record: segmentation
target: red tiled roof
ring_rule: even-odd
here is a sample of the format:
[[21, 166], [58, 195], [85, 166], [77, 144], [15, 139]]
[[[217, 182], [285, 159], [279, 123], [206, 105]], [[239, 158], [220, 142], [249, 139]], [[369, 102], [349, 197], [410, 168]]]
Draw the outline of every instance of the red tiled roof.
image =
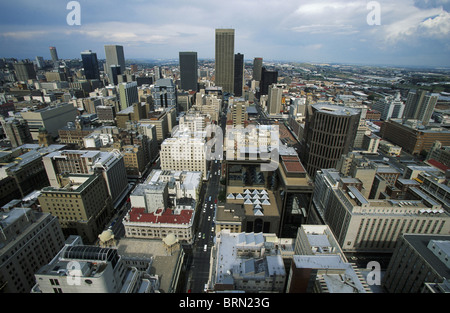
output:
[[[166, 209], [161, 215], [152, 213], [145, 213], [145, 208], [139, 208], [135, 207], [137, 208], [132, 208], [129, 214], [130, 218], [130, 222], [156, 223], [179, 224], [185, 224], [189, 223], [191, 219], [193, 214], [193, 210], [181, 210], [179, 215], [173, 214], [173, 209]], [[161, 209], [156, 212], [161, 213]]]

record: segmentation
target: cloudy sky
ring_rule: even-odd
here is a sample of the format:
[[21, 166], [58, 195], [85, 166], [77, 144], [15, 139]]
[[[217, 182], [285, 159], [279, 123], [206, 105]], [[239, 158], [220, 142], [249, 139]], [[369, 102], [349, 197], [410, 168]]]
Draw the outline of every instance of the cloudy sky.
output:
[[56, 46], [60, 58], [79, 58], [81, 51], [89, 49], [97, 52], [98, 58], [104, 58], [104, 44], [123, 44], [126, 58], [178, 58], [178, 51], [198, 51], [198, 58], [214, 58], [214, 28], [235, 28], [235, 53], [242, 52], [247, 60], [262, 56], [265, 60], [274, 60], [368, 64], [439, 66], [450, 67], [450, 0], [410, 0], [380, 1], [360, 0], [159, 0], [79, 0], [81, 25], [68, 25], [67, 17], [73, 10], [67, 10], [68, 0], [1, 0], [0, 5], [0, 57], [33, 58], [38, 55], [50, 60], [49, 46]]

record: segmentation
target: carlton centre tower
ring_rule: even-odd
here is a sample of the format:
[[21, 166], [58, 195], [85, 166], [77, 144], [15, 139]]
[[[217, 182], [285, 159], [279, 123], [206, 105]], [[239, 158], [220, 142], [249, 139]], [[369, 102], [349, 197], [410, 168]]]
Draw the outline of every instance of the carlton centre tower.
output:
[[215, 34], [215, 85], [223, 88], [223, 92], [234, 93], [234, 45], [235, 29], [216, 29]]

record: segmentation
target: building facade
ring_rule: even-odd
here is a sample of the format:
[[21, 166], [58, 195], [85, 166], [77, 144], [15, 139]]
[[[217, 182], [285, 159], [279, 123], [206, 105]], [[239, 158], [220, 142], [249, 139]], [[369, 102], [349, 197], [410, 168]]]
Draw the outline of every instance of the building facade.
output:
[[216, 29], [215, 32], [215, 85], [222, 87], [224, 92], [234, 93], [234, 45], [235, 29]]

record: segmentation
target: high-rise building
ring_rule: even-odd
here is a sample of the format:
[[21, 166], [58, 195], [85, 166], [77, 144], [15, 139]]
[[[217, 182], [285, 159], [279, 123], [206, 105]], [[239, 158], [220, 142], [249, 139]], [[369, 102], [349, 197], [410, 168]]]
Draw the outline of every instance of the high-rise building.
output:
[[117, 45], [105, 45], [106, 64], [105, 65], [108, 72], [108, 77], [111, 84], [113, 75], [111, 71], [111, 66], [114, 65], [119, 65], [120, 67], [120, 74], [126, 73], [125, 72], [125, 62], [124, 51], [123, 46]]
[[30, 79], [36, 79], [36, 72], [34, 68], [34, 64], [32, 63], [27, 60], [22, 62], [18, 62], [13, 64], [17, 80], [26, 82]]
[[257, 81], [261, 81], [263, 59], [259, 57], [255, 57], [254, 59], [253, 66], [253, 80]]
[[223, 88], [223, 92], [234, 93], [234, 43], [235, 29], [216, 29], [215, 34], [215, 85]]
[[46, 212], [58, 217], [62, 229], [65, 236], [76, 234], [82, 237], [83, 241], [90, 244], [94, 243], [110, 218], [113, 211], [113, 205], [108, 190], [106, 182], [103, 178], [101, 173], [95, 173], [93, 174], [71, 174], [64, 177], [63, 187], [45, 187], [41, 190], [41, 194], [38, 198], [43, 212]]
[[235, 54], [235, 58], [234, 63], [235, 61], [234, 68], [234, 94], [236, 97], [240, 97], [243, 95], [244, 79], [244, 55], [240, 53], [236, 53], [238, 54]]
[[268, 92], [268, 110], [267, 110], [269, 115], [275, 115], [280, 114], [280, 112], [282, 108], [282, 97], [283, 89], [278, 87], [278, 86], [274, 84], [269, 87]]
[[392, 118], [402, 118], [404, 112], [405, 106], [404, 102], [400, 99], [400, 93], [398, 93], [394, 96], [386, 96], [382, 98], [373, 104], [372, 107], [373, 110], [377, 110], [381, 115], [381, 119], [386, 121]]
[[59, 60], [57, 52], [56, 47], [50, 46], [52, 47], [49, 47], [51, 57], [52, 61], [54, 64], [55, 65], [57, 64]]
[[449, 261], [450, 253], [450, 236], [446, 235], [424, 234], [404, 234], [399, 237], [398, 243], [390, 261], [382, 282], [383, 287], [390, 293], [417, 293], [424, 292], [424, 288], [428, 288], [427, 284], [436, 284], [443, 283], [447, 285], [447, 291], [440, 291], [448, 293], [448, 278], [450, 274], [450, 265]]
[[9, 117], [5, 119], [3, 116], [0, 116], [0, 121], [7, 138], [10, 142], [13, 147], [18, 147], [24, 144], [29, 143], [33, 143], [33, 139], [26, 120], [13, 117]]
[[360, 115], [360, 110], [334, 105], [317, 103], [319, 104], [308, 106], [306, 114], [306, 120], [304, 134], [302, 141], [301, 158], [306, 167], [308, 174], [314, 178], [316, 171], [322, 169], [335, 168], [342, 154], [347, 154], [352, 149], [359, 123]]
[[197, 52], [179, 52], [180, 73], [181, 83], [181, 89], [188, 91], [188, 90], [197, 91], [198, 89], [198, 67]]
[[404, 115], [404, 119], [413, 119], [420, 120], [423, 125], [428, 125], [439, 97], [439, 94], [433, 94], [424, 90], [410, 90], [408, 94], [406, 102]]
[[160, 79], [155, 82], [152, 93], [154, 104], [156, 108], [163, 108], [176, 107], [177, 103], [176, 87], [171, 78], [163, 78], [165, 79]]
[[268, 95], [268, 90], [270, 85], [277, 83], [278, 77], [278, 71], [270, 71], [268, 70], [264, 67], [262, 67], [261, 75], [260, 90], [259, 95]]
[[126, 82], [118, 84], [119, 88], [120, 109], [123, 110], [131, 106], [139, 100], [138, 97], [137, 82], [133, 81], [134, 82]]
[[91, 51], [92, 50], [88, 50], [81, 52], [81, 56], [83, 64], [86, 79], [90, 80], [91, 79], [100, 79], [99, 67], [98, 64], [97, 55], [96, 53]]
[[29, 293], [35, 283], [34, 274], [40, 267], [51, 261], [58, 252], [64, 246], [64, 237], [58, 222], [58, 218], [47, 213], [38, 212], [29, 208], [17, 207], [8, 212], [2, 212], [2, 218], [0, 222], [1, 235], [0, 240], [0, 293]]

